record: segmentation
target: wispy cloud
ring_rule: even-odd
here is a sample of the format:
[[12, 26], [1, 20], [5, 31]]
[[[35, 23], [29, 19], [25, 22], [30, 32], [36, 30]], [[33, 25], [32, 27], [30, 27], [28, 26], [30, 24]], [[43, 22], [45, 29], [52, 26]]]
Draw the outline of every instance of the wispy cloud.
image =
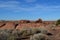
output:
[[35, 2], [38, 0], [23, 0], [28, 3]]
[[[41, 10], [45, 11], [50, 10], [48, 11], [52, 10], [51, 11], [58, 9], [60, 9], [60, 5], [56, 6], [46, 6], [38, 4], [34, 4], [36, 5], [34, 7], [30, 7], [26, 8], [25, 7], [21, 7], [22, 4], [23, 6], [23, 4], [17, 1], [11, 1], [3, 2], [5, 1], [0, 1], [0, 8], [8, 9], [9, 10], [17, 12], [15, 11], [19, 12], [17, 11], [34, 11]], [[28, 2], [35, 2], [37, 0], [33, 1], [35, 0], [28, 0], [30, 1], [25, 0]]]
[[[5, 17], [9, 17], [10, 20], [10, 18], [15, 19], [15, 16], [17, 20], [18, 18], [20, 19], [21, 17], [22, 19], [25, 18], [29, 19], [30, 18], [34, 19], [32, 17], [36, 18], [40, 18], [39, 17], [48, 19], [51, 18], [49, 19], [53, 18], [52, 19], [56, 18], [60, 18], [60, 14], [59, 16], [60, 12], [60, 1], [59, 3], [55, 2], [55, 4], [52, 0], [48, 2], [44, 1], [40, 0], [42, 1], [38, 0], [40, 1], [34, 0], [23, 0], [25, 1], [19, 0], [20, 1], [16, 0], [11, 1], [11, 0], [6, 1], [2, 1], [0, 0], [0, 14], [1, 12], [0, 19], [6, 18], [5, 19], [7, 18]], [[5, 13], [6, 13], [6, 14], [5, 15]], [[58, 13], [58, 14], [57, 15], [57, 13]], [[56, 17], [55, 18], [55, 16], [56, 16]]]

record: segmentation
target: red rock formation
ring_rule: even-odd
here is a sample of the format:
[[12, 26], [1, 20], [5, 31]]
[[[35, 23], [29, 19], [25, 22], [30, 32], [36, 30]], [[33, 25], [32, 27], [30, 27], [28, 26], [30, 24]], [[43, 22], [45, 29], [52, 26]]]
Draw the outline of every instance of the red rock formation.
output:
[[25, 27], [42, 27], [49, 26], [49, 24], [54, 24], [56, 22], [54, 21], [42, 21], [40, 18], [39, 20], [33, 21], [26, 20], [14, 21], [7, 21], [5, 25], [2, 25], [5, 23], [1, 22], [3, 23], [0, 23], [0, 26], [2, 26], [0, 29], [16, 29], [14, 28], [19, 29]]
[[0, 23], [0, 28], [6, 25], [4, 24], [6, 23], [0, 22]]
[[41, 23], [25, 23], [23, 24], [19, 24], [16, 28], [16, 29], [20, 29], [25, 27], [29, 28], [34, 27], [43, 27], [45, 26]]
[[42, 23], [43, 22], [42, 19], [39, 19], [34, 22], [36, 23]]
[[0, 29], [14, 29], [15, 25], [14, 22], [7, 22], [5, 26], [1, 27]]
[[30, 21], [28, 20], [21, 20], [18, 22], [23, 23], [30, 23]]

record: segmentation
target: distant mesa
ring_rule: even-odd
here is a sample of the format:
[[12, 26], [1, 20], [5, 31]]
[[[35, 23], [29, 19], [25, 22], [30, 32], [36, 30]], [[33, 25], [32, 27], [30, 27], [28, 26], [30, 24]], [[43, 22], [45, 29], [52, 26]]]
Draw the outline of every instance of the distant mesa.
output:
[[23, 23], [30, 23], [30, 20], [21, 20], [18, 22]]
[[34, 22], [36, 23], [42, 23], [43, 22], [42, 19], [39, 19]]
[[39, 19], [35, 21], [27, 20], [21, 20], [18, 22], [23, 23], [42, 23], [43, 22], [42, 19]]
[[29, 20], [23, 20], [13, 21], [9, 21], [1, 20], [0, 23], [0, 29], [19, 29], [23, 27], [42, 27], [50, 24], [54, 24], [56, 22], [54, 21], [42, 21], [42, 19], [39, 19], [35, 21]]

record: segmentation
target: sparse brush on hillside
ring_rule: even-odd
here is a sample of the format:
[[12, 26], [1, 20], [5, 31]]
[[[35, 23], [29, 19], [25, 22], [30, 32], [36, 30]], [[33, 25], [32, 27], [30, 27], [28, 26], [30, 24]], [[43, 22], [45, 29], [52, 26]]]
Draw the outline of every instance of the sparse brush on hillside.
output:
[[19, 38], [19, 40], [21, 39], [21, 34], [20, 30], [16, 29], [14, 30], [13, 31], [8, 38], [8, 40], [17, 40], [15, 39]]
[[49, 33], [47, 32], [49, 31], [44, 28], [32, 28], [32, 32], [33, 34], [42, 33], [44, 34]]
[[7, 39], [8, 40], [15, 40], [16, 38], [16, 36], [11, 34], [10, 33]]
[[37, 28], [32, 28], [31, 31], [32, 35], [33, 34], [41, 33], [41, 30]]
[[0, 30], [0, 40], [7, 40], [7, 39], [10, 34], [11, 33], [4, 31], [6, 30], [2, 30], [1, 32]]
[[20, 39], [25, 37], [28, 36], [29, 36], [41, 33], [42, 34], [46, 34], [47, 32], [47, 30], [43, 28], [22, 28], [21, 30], [15, 29], [16, 30], [10, 29], [1, 29], [0, 32], [0, 39], [3, 40], [15, 40], [16, 38], [20, 38]]
[[0, 40], [14, 40], [18, 37], [19, 37], [21, 36], [17, 34], [21, 34], [19, 32], [21, 31], [9, 29], [0, 29]]
[[45, 28], [22, 28], [20, 31], [20, 35], [24, 36], [36, 34], [40, 33], [45, 34], [49, 33], [48, 32]]
[[32, 30], [31, 32], [32, 29], [28, 28], [23, 28], [20, 30], [20, 34], [23, 36], [31, 35], [32, 33], [31, 34]]
[[56, 25], [60, 25], [60, 19], [58, 19], [56, 23]]
[[39, 34], [35, 34], [29, 38], [31, 39], [29, 40], [49, 40], [48, 36], [44, 34], [40, 33]]
[[55, 30], [56, 26], [57, 25], [52, 25], [50, 28], [50, 29]]
[[0, 29], [0, 40], [8, 40], [10, 36], [13, 37], [11, 36], [12, 34], [13, 29]]
[[17, 37], [18, 37], [22, 36], [19, 34], [21, 33], [20, 30], [17, 29], [13, 31], [12, 34], [13, 35]]
[[40, 28], [41, 32], [41, 33], [46, 34], [48, 33], [48, 30], [44, 28]]

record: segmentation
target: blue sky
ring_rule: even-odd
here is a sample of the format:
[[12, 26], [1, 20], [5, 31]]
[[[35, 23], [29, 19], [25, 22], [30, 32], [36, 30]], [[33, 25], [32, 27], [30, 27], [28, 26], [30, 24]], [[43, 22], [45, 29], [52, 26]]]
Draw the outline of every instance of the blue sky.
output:
[[43, 19], [44, 20], [55, 20], [60, 19], [60, 0], [0, 0], [0, 20], [17, 20], [26, 19], [31, 20], [35, 20], [39, 18]]

